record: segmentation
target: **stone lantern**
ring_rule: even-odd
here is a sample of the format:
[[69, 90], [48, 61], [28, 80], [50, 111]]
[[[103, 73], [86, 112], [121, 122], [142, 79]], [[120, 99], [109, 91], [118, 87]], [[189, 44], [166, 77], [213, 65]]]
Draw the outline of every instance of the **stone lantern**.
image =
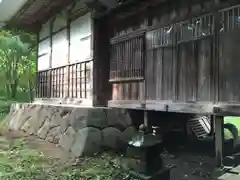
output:
[[153, 132], [148, 132], [147, 127], [144, 125], [140, 125], [138, 134], [131, 139], [131, 140], [127, 142], [126, 159], [126, 168], [130, 171], [130, 175], [131, 175], [139, 179], [148, 180], [169, 180], [170, 178], [170, 171], [168, 168], [164, 167], [162, 158], [160, 156], [164, 149], [162, 141], [160, 136], [157, 135], [156, 131], [157, 127], [153, 127]]

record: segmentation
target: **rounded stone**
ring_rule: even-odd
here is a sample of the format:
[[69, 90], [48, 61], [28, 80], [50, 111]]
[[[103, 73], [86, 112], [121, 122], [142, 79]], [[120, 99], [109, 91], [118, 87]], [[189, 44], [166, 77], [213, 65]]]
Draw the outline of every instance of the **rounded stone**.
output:
[[120, 140], [122, 140], [122, 132], [119, 130], [115, 128], [111, 127], [107, 128], [106, 128], [102, 130], [103, 144], [103, 146], [108, 148], [115, 149], [122, 148], [118, 146], [120, 146]]
[[51, 143], [58, 144], [59, 142], [60, 136], [58, 132], [59, 132], [59, 128], [61, 127], [57, 126], [59, 127], [55, 127], [51, 129], [50, 129], [47, 135], [46, 140]]
[[107, 121], [108, 121], [107, 123], [108, 127], [113, 127], [123, 131], [127, 128], [132, 125], [132, 120], [130, 116], [128, 111], [127, 110], [119, 109], [108, 109], [107, 111], [106, 109]]
[[8, 118], [9, 120], [9, 128], [14, 129], [12, 130], [17, 130], [21, 129], [21, 128], [26, 122], [29, 118], [29, 117], [25, 115], [24, 116], [25, 112], [23, 109], [19, 109], [21, 110], [15, 111], [11, 114], [10, 114]]
[[[13, 111], [9, 116], [8, 118], [9, 120], [9, 128], [14, 129], [12, 130], [17, 130], [21, 129], [21, 128], [26, 122], [27, 121], [33, 117], [35, 117], [35, 116], [41, 108], [34, 105], [30, 106], [26, 108], [20, 108], [20, 104], [16, 104], [15, 106], [12, 106], [14, 110]], [[32, 122], [33, 121], [29, 122], [32, 123]], [[31, 128], [30, 126], [29, 128]]]
[[137, 133], [137, 131], [135, 127], [131, 126], [127, 128], [123, 133], [123, 139], [126, 141], [128, 141], [132, 139]]
[[30, 122], [28, 122], [32, 119], [29, 119], [29, 120], [24, 123], [24, 124], [20, 129], [25, 132], [27, 133], [30, 127]]
[[74, 130], [72, 127], [69, 127], [65, 133], [60, 137], [59, 144], [64, 150], [68, 152], [68, 150], [69, 152], [73, 144], [75, 137], [76, 132]]
[[42, 139], [46, 139], [48, 133], [50, 129], [50, 119], [46, 119], [43, 125], [39, 130], [37, 133], [38, 136]]
[[87, 117], [83, 115], [73, 115], [71, 116], [70, 116], [69, 120], [69, 124], [73, 127], [75, 131], [78, 131], [79, 130], [87, 127]]
[[51, 117], [51, 121], [50, 126], [51, 128], [54, 127], [60, 126], [62, 121], [62, 117], [60, 116], [60, 112], [55, 112]]
[[61, 134], [65, 133], [70, 124], [70, 118], [66, 116], [62, 118], [60, 124], [60, 131], [59, 129], [60, 133], [63, 133]]
[[85, 155], [92, 155], [96, 153], [100, 152], [102, 143], [102, 135], [100, 130], [96, 128], [91, 127], [87, 127], [85, 128], [80, 130], [76, 133], [75, 140], [72, 147], [71, 146], [71, 151], [73, 154], [73, 155], [77, 157]]
[[69, 117], [71, 126], [77, 131], [78, 130], [83, 129], [87, 127], [93, 127], [99, 129], [103, 129], [107, 127], [107, 119], [105, 114], [103, 110], [99, 108], [100, 109], [88, 108], [78, 108], [74, 110]]
[[98, 108], [91, 108], [88, 110], [87, 125], [87, 126], [92, 127], [98, 128], [99, 129], [103, 129], [107, 127], [108, 127], [108, 125], [106, 113], [104, 109]]

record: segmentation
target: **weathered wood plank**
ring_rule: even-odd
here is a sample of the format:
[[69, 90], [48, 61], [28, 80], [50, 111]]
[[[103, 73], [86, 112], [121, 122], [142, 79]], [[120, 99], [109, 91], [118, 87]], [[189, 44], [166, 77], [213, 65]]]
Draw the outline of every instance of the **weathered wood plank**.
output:
[[195, 43], [184, 43], [179, 45], [179, 67], [178, 65], [179, 71], [179, 81], [178, 96], [178, 100], [185, 102], [188, 101], [195, 101], [197, 100], [196, 97], [197, 90], [196, 83], [197, 82], [196, 73], [197, 72], [196, 65], [197, 60], [195, 54]]
[[213, 106], [215, 107], [214, 108], [213, 113], [216, 114], [224, 116], [239, 116], [240, 114], [240, 104], [217, 104]]
[[213, 104], [209, 103], [169, 103], [168, 106], [168, 111], [171, 112], [189, 113], [198, 114], [212, 114], [213, 110]]
[[[145, 73], [141, 80], [147, 82], [143, 85], [147, 93], [140, 96], [147, 100], [146, 108], [153, 109], [160, 109], [164, 111], [166, 106], [168, 111], [175, 112], [179, 112], [220, 114], [225, 113], [230, 115], [231, 113], [238, 114], [237, 108], [220, 108], [216, 106], [213, 113], [213, 103], [224, 102], [237, 103], [240, 101], [240, 85], [238, 79], [240, 75], [239, 67], [240, 63], [236, 60], [240, 58], [237, 48], [240, 42], [239, 33], [232, 30], [235, 28], [240, 28], [239, 23], [235, 22], [237, 16], [232, 16], [224, 23], [229, 25], [229, 31], [222, 30], [229, 35], [221, 35], [223, 39], [221, 40], [219, 49], [218, 42], [218, 36], [220, 29], [214, 30], [214, 16], [222, 13], [210, 14], [194, 18], [189, 18], [188, 13], [197, 14], [202, 13], [201, 6], [207, 9], [214, 9], [213, 4], [204, 3], [202, 4], [191, 4], [185, 7], [181, 7], [181, 12], [174, 12], [182, 18], [188, 17], [188, 20], [173, 24], [172, 20], [176, 18], [171, 6], [158, 13], [154, 10], [149, 18], [146, 14], [145, 17], [139, 16], [138, 22], [129, 22], [137, 16], [128, 17], [128, 21], [119, 20], [124, 24], [119, 24], [113, 35], [123, 42], [127, 44], [117, 50], [113, 47], [113, 59], [116, 57], [120, 59], [118, 64], [114, 66], [115, 70], [113, 74], [132, 77], [139, 76], [139, 67], [142, 61], [126, 61], [126, 59], [135, 59], [146, 54]], [[132, 38], [127, 36], [138, 30], [146, 16], [151, 23], [146, 31], [146, 39], [147, 49], [142, 46], [139, 47], [135, 44], [141, 44], [138, 39], [133, 39], [134, 43], [129, 43]], [[131, 84], [129, 79], [122, 79], [117, 82], [120, 83], [125, 82], [120, 87], [120, 96], [119, 100], [137, 100], [134, 92], [137, 91], [134, 84]], [[170, 38], [171, 34], [171, 26], [173, 29], [175, 40]], [[116, 72], [120, 69], [124, 70], [121, 72]], [[218, 23], [219, 25], [221, 21], [217, 18]], [[165, 23], [171, 24], [165, 27]], [[174, 101], [178, 103], [167, 103]], [[157, 10], [153, 6], [151, 9]], [[162, 26], [157, 27], [157, 24]]]
[[171, 47], [168, 47], [170, 48], [164, 48], [163, 53], [163, 85], [162, 83], [163, 89], [163, 100], [174, 100], [174, 95], [173, 97], [174, 92], [173, 83], [174, 76], [173, 69], [173, 53], [174, 53], [173, 49], [175, 48]]
[[[105, 106], [109, 103], [106, 101], [111, 98], [112, 92], [112, 88], [110, 83], [108, 82], [110, 71], [109, 72], [110, 66], [110, 57], [114, 58], [114, 61], [117, 57], [117, 53], [115, 48], [112, 52], [112, 57], [109, 51], [110, 47], [108, 39], [109, 32], [108, 30], [107, 21], [108, 19], [103, 18], [101, 19], [96, 19], [95, 18], [93, 27], [94, 29], [93, 49], [94, 49], [93, 53], [94, 53], [93, 57], [95, 57], [93, 63], [93, 97], [95, 106]], [[118, 64], [114, 63], [114, 70], [115, 68], [114, 74], [117, 74], [117, 65]]]
[[132, 101], [124, 100], [126, 101], [120, 100], [110, 100], [112, 101], [108, 101], [108, 107], [118, 108], [131, 109], [144, 109], [145, 105], [143, 102], [139, 101]]
[[139, 81], [135, 82], [133, 81], [131, 82], [113, 83], [112, 86], [112, 100], [116, 101], [115, 100], [124, 102], [124, 100], [129, 101], [143, 100], [144, 99], [143, 95], [144, 89], [144, 83], [143, 81]]
[[211, 101], [211, 76], [212, 78], [211, 74], [212, 54], [212, 49], [211, 44], [212, 40], [210, 39], [204, 39], [198, 42], [198, 72], [198, 85], [197, 94], [198, 92], [197, 99], [199, 101]]
[[223, 128], [224, 122], [224, 117], [222, 116], [214, 116], [215, 132], [215, 148], [216, 164], [219, 168], [220, 167], [223, 165], [223, 149], [224, 133], [224, 126]]
[[127, 100], [110, 100], [108, 104], [109, 107], [114, 107], [129, 108], [133, 109], [135, 108], [145, 110], [150, 110], [168, 112], [176, 112], [185, 113], [200, 114], [204, 114], [204, 115], [213, 113], [213, 105], [209, 103], [177, 103], [166, 101], [155, 101], [149, 100], [145, 101]]
[[[154, 75], [153, 73], [153, 76], [156, 76], [156, 87], [152, 87], [152, 88], [156, 88], [156, 100], [161, 100], [165, 98], [163, 98], [164, 96], [163, 91], [164, 87], [163, 78], [164, 71], [163, 62], [164, 60], [163, 53], [164, 55], [163, 51], [165, 51], [162, 48], [153, 50], [155, 53], [154, 55], [155, 65], [152, 66], [156, 67], [156, 71]], [[151, 74], [147, 74], [147, 76], [149, 75]], [[151, 72], [154, 73], [154, 71]]]
[[219, 101], [222, 102], [228, 102], [233, 103], [240, 102], [240, 80], [239, 82], [240, 71], [239, 66], [240, 68], [240, 61], [237, 60], [240, 58], [240, 52], [238, 48], [240, 44], [240, 32], [238, 31], [236, 32], [231, 32], [231, 34], [225, 35], [221, 35], [220, 39], [219, 58]]
[[[160, 69], [161, 64], [155, 64], [157, 55], [159, 52], [152, 50], [147, 52], [147, 58], [145, 66], [146, 71], [145, 69], [146, 88], [146, 100], [155, 100], [156, 98], [156, 69]], [[158, 73], [158, 80], [161, 76], [160, 73], [159, 75]], [[157, 66], [157, 67], [154, 66], [158, 65]], [[161, 70], [160, 72], [162, 72]]]

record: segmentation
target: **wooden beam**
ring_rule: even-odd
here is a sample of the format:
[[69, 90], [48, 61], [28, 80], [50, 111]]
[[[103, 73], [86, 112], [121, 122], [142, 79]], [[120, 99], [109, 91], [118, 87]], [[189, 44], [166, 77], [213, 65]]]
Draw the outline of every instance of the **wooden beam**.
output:
[[49, 1], [44, 2], [39, 10], [34, 10], [30, 14], [25, 14], [26, 11], [35, 3], [39, 2], [39, 0], [30, 0], [29, 2], [25, 4], [23, 8], [10, 20], [7, 24], [12, 27], [18, 27], [24, 29], [26, 29], [32, 32], [35, 32], [39, 30], [39, 25], [45, 22], [52, 17], [59, 13], [66, 7], [72, 3], [72, 1], [71, 0], [67, 0]]
[[27, 3], [25, 3], [23, 7], [15, 14], [7, 24], [10, 23], [11, 25], [12, 21], [15, 21], [21, 17], [24, 13], [32, 4], [36, 2], [36, 0], [28, 0]]
[[196, 102], [182, 102], [176, 103], [178, 102], [174, 102], [170, 103], [165, 104], [168, 106], [167, 109], [168, 112], [177, 112], [184, 113], [201, 114], [212, 114], [213, 110], [213, 104], [210, 102], [206, 103]]
[[210, 129], [211, 127], [210, 132], [210, 136], [214, 135], [214, 116], [212, 114], [210, 117], [210, 124], [211, 126]]
[[235, 105], [229, 104], [223, 104], [221, 105], [216, 105], [213, 109], [213, 113], [218, 115], [225, 116], [240, 116], [240, 104], [233, 104]]
[[66, 79], [68, 80], [67, 91], [67, 95], [65, 96], [69, 97], [70, 93], [70, 88], [69, 90], [70, 84], [70, 61], [71, 55], [70, 57], [71, 45], [71, 26], [70, 11], [71, 11], [70, 9], [67, 13], [67, 32], [68, 48], [68, 59], [67, 74], [66, 72], [67, 77]]
[[38, 76], [38, 63], [39, 57], [38, 59], [39, 48], [39, 44], [40, 32], [38, 32], [37, 35], [37, 40], [36, 55], [36, 62], [37, 60], [36, 65], [36, 75], [35, 79], [36, 79], [35, 83], [37, 83], [35, 85], [36, 89], [35, 93], [35, 97], [38, 97], [39, 96], [39, 92], [38, 85], [39, 87]]
[[224, 145], [223, 147], [224, 137], [224, 117], [222, 116], [214, 116], [215, 135], [215, 151], [216, 161], [216, 165], [219, 167], [221, 167], [223, 163], [223, 151]]
[[69, 1], [61, 1], [62, 4], [58, 3], [55, 2], [57, 1], [49, 1], [48, 4], [41, 6], [43, 7], [38, 10], [39, 11], [34, 12], [34, 14], [32, 14], [32, 18], [30, 16], [30, 20], [31, 19], [34, 19], [33, 21], [34, 23], [34, 21], [36, 17], [34, 16], [39, 15], [37, 18], [37, 20], [41, 23], [45, 23], [48, 20], [53, 17], [57, 14], [59, 13], [72, 2], [68, 0]]
[[[50, 63], [49, 61], [50, 65], [49, 63], [50, 69], [52, 69], [52, 61], [53, 47], [53, 22], [55, 21], [50, 21], [50, 49], [51, 47], [50, 52], [50, 61], [49, 59]], [[50, 71], [50, 79], [49, 77], [50, 81], [49, 83], [50, 85], [48, 96], [49, 98], [51, 97], [52, 89], [52, 71]]]
[[153, 123], [151, 119], [149, 119], [149, 115], [147, 110], [144, 110], [144, 124], [147, 128], [147, 132], [150, 133], [153, 131], [152, 128]]
[[148, 112], [146, 111], [144, 111], [144, 124], [147, 128], [149, 124], [148, 119]]
[[214, 28], [213, 45], [213, 57], [212, 68], [214, 73], [212, 74], [213, 78], [212, 87], [211, 86], [212, 91], [211, 93], [212, 95], [212, 100], [213, 98], [214, 102], [218, 102], [219, 100], [219, 39], [220, 25], [221, 27], [220, 20], [220, 13], [218, 12], [219, 0], [213, 0], [213, 4], [214, 16]]

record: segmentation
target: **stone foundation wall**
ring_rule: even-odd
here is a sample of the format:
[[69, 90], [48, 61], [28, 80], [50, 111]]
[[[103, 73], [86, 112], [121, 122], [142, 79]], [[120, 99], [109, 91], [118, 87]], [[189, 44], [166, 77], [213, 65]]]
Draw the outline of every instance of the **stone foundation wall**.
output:
[[71, 151], [76, 156], [90, 155], [99, 152], [103, 146], [104, 147], [115, 149], [122, 148], [122, 139], [131, 138], [135, 133], [132, 120], [128, 111], [121, 109], [88, 108], [57, 106], [34, 104], [12, 104], [8, 117], [9, 123], [9, 128], [13, 130], [20, 130], [25, 132], [30, 135], [34, 135], [53, 143], [57, 144], [67, 151]]

